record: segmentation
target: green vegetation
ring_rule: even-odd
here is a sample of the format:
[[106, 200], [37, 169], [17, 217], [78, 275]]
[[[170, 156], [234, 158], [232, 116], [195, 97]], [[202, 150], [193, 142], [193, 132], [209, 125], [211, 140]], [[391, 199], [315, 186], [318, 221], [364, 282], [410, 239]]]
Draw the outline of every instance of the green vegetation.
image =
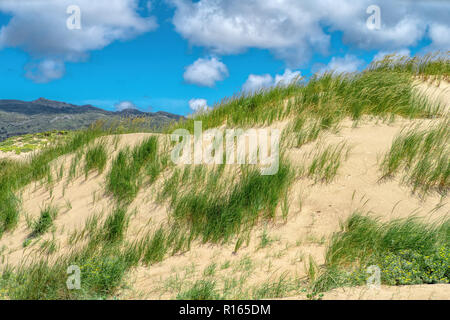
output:
[[144, 243], [143, 261], [148, 264], [152, 264], [153, 263], [162, 261], [164, 257], [168, 250], [168, 240], [165, 232], [163, 228], [159, 228], [152, 237], [148, 237]]
[[363, 285], [369, 276], [366, 271], [368, 267], [374, 265], [381, 269], [381, 282], [389, 285], [433, 283], [450, 283], [450, 221], [447, 220], [439, 224], [427, 224], [415, 218], [402, 219], [383, 223], [376, 219], [355, 212], [346, 222], [341, 232], [334, 234], [326, 254], [326, 261], [325, 270], [313, 284], [313, 292], [323, 292], [339, 286]]
[[450, 119], [443, 119], [440, 123], [429, 128], [423, 129], [417, 126], [410, 128], [395, 138], [389, 151], [385, 156], [381, 164], [381, 169], [384, 177], [388, 177], [393, 175], [399, 171], [403, 173], [403, 181], [413, 186], [413, 192], [419, 191], [425, 194], [431, 190], [435, 190], [443, 194], [447, 193], [450, 186]]
[[[171, 206], [173, 210], [173, 215], [176, 220], [188, 224], [194, 237], [201, 236], [203, 240], [217, 242], [223, 240], [227, 240], [232, 236], [238, 234], [246, 228], [252, 226], [258, 221], [261, 212], [264, 212], [264, 217], [273, 218], [280, 199], [289, 186], [293, 176], [291, 166], [284, 160], [280, 158], [280, 166], [278, 172], [271, 176], [262, 176], [258, 170], [244, 167], [240, 180], [226, 192], [215, 192], [220, 185], [218, 181], [221, 171], [220, 166], [215, 173], [210, 173], [207, 179], [205, 188], [190, 188], [189, 192], [181, 194], [170, 189], [179, 186], [169, 179], [163, 191], [171, 195]], [[178, 178], [177, 171], [171, 178]]]
[[270, 245], [274, 240], [270, 238], [268, 234], [266, 229], [265, 228], [260, 238], [260, 243], [259, 248], [264, 248]]
[[450, 73], [450, 62], [448, 58], [449, 51], [446, 53], [430, 53], [421, 57], [412, 57], [398, 56], [394, 54], [386, 56], [383, 60], [377, 61], [372, 63], [371, 69], [376, 69], [382, 71], [397, 71], [408, 72], [411, 74], [427, 79], [448, 80]]
[[123, 239], [122, 238], [127, 225], [127, 210], [122, 207], [116, 207], [112, 212], [107, 218], [104, 225], [102, 234], [105, 239], [105, 241], [112, 242]]
[[12, 229], [17, 221], [19, 213], [19, 202], [14, 193], [33, 181], [37, 181], [44, 178], [48, 178], [50, 174], [50, 163], [61, 155], [67, 154], [75, 151], [86, 145], [91, 141], [96, 138], [107, 133], [100, 128], [103, 124], [95, 124], [90, 129], [74, 133], [68, 140], [46, 148], [39, 153], [32, 155], [29, 159], [22, 161], [0, 160], [0, 202], [2, 205], [0, 208], [0, 235], [4, 232]]
[[25, 153], [36, 150], [41, 149], [49, 145], [62, 142], [70, 138], [70, 132], [62, 130], [58, 131], [54, 130], [52, 131], [22, 135], [23, 136], [12, 137], [0, 142], [0, 152], [14, 152], [17, 154]]
[[[169, 154], [156, 136], [151, 136], [133, 148], [127, 147], [117, 152], [106, 175], [106, 190], [114, 200], [112, 210], [101, 224], [97, 214], [87, 221], [85, 228], [69, 237], [74, 250], [51, 262], [47, 257], [12, 269], [8, 267], [2, 270], [0, 286], [6, 290], [6, 296], [13, 299], [86, 299], [111, 297], [118, 291], [127, 270], [142, 263], [150, 266], [162, 261], [166, 256], [189, 250], [193, 240], [216, 243], [236, 242], [235, 253], [249, 240], [252, 227], [264, 220], [273, 220], [278, 207], [285, 221], [289, 212], [288, 190], [296, 176], [286, 157], [281, 156], [278, 173], [265, 177], [253, 166], [176, 166], [170, 167]], [[203, 129], [221, 126], [259, 126], [290, 118], [288, 129], [283, 134], [283, 142], [297, 148], [319, 138], [323, 131], [338, 129], [341, 120], [348, 117], [356, 121], [365, 115], [388, 119], [398, 116], [413, 118], [431, 118], [442, 115], [441, 109], [413, 91], [414, 75], [427, 77], [431, 72], [445, 78], [448, 73], [448, 60], [394, 60], [387, 58], [381, 63], [375, 63], [362, 73], [316, 75], [309, 80], [233, 97], [222, 102], [211, 111], [166, 127], [167, 133], [179, 127], [192, 130], [194, 120], [202, 121]], [[449, 222], [429, 226], [415, 219], [399, 220], [386, 223], [355, 213], [346, 223], [342, 231], [333, 236], [323, 271], [310, 259], [308, 276], [312, 282], [310, 298], [317, 297], [319, 293], [338, 286], [363, 284], [367, 278], [366, 268], [371, 265], [378, 265], [382, 272], [382, 282], [388, 284], [449, 283]], [[31, 182], [43, 180], [49, 185], [63, 177], [63, 165], [54, 176], [52, 162], [62, 155], [73, 154], [68, 176], [69, 181], [75, 177], [84, 155], [84, 172], [86, 176], [93, 170], [105, 171], [109, 149], [102, 143], [92, 144], [95, 139], [111, 133], [124, 133], [133, 130], [149, 131], [146, 120], [132, 119], [132, 128], [118, 124], [107, 129], [105, 123], [99, 123], [86, 130], [72, 133], [23, 161], [0, 160], [0, 235], [13, 229], [19, 219], [20, 203], [19, 191]], [[448, 128], [450, 123], [446, 120], [429, 130], [414, 128], [398, 137], [383, 161], [382, 168], [385, 178], [404, 170], [406, 182], [425, 192], [434, 189], [444, 193], [448, 190], [449, 157]], [[233, 277], [217, 281], [213, 279], [219, 271], [215, 262], [202, 271], [205, 279], [175, 285], [178, 299], [276, 298], [303, 292], [301, 280], [283, 275], [247, 289], [244, 284], [255, 267], [250, 258], [244, 257], [238, 264], [224, 263], [220, 269], [232, 268]], [[158, 201], [170, 206], [169, 220], [133, 242], [126, 241], [130, 205], [145, 183], [158, 185], [158, 191], [153, 194]], [[308, 177], [318, 182], [331, 182], [348, 152], [348, 145], [341, 143], [314, 150], [300, 177]], [[58, 211], [49, 205], [42, 210], [39, 219], [32, 224], [33, 236], [42, 235], [50, 229]], [[67, 268], [72, 265], [79, 266], [82, 274], [81, 290], [67, 290]], [[42, 244], [41, 249], [49, 255], [55, 251], [56, 243], [50, 240]], [[260, 248], [268, 247], [273, 240], [265, 232], [261, 235]], [[114, 150], [118, 149], [118, 139], [114, 138]]]
[[2, 204], [0, 207], [0, 238], [4, 231], [10, 230], [15, 227], [18, 221], [19, 215], [19, 206], [20, 202], [14, 193], [9, 190], [4, 190], [5, 193], [0, 193], [0, 203]]
[[98, 143], [98, 144], [91, 148], [87, 150], [86, 154], [85, 155], [85, 167], [84, 169], [86, 177], [91, 170], [95, 169], [100, 173], [102, 173], [106, 165], [108, 157], [106, 148], [103, 143]]
[[299, 135], [299, 144], [303, 143], [315, 138], [321, 130], [334, 128], [345, 116], [357, 120], [366, 115], [389, 117], [396, 115], [412, 118], [417, 117], [428, 118], [440, 113], [440, 107], [430, 104], [424, 97], [413, 92], [414, 82], [412, 75], [419, 75], [438, 70], [438, 74], [448, 74], [448, 56], [438, 60], [427, 57], [422, 58], [400, 59], [388, 56], [383, 62], [374, 63], [361, 73], [345, 74], [328, 73], [314, 76], [306, 82], [302, 81], [295, 82], [288, 86], [280, 86], [247, 94], [243, 93], [224, 100], [209, 112], [168, 127], [166, 132], [171, 132], [176, 128], [185, 128], [193, 132], [194, 121], [202, 121], [203, 129], [218, 127], [225, 123], [229, 126], [246, 126], [268, 124], [288, 118], [294, 119], [296, 132], [302, 129], [306, 132]]
[[176, 298], [180, 300], [217, 300], [221, 299], [221, 298], [217, 291], [215, 282], [206, 280], [200, 280], [195, 282], [193, 286], [189, 289], [185, 291], [178, 294]]
[[35, 237], [39, 236], [43, 234], [48, 231], [53, 224], [53, 222], [57, 215], [58, 211], [58, 209], [50, 205], [45, 207], [45, 208], [41, 210], [40, 216], [37, 221], [34, 222], [32, 226], [32, 236]]
[[[2, 287], [7, 288], [7, 296], [12, 299], [29, 299], [33, 300], [42, 299], [92, 299], [105, 298], [113, 293], [114, 291], [121, 282], [125, 272], [134, 262], [116, 247], [112, 247], [100, 249], [94, 249], [88, 246], [83, 251], [75, 253], [52, 264], [47, 260], [41, 260], [28, 266], [21, 266], [12, 272], [12, 270], [4, 271], [0, 283]], [[81, 273], [81, 290], [69, 290], [66, 285], [68, 277], [67, 271], [70, 265], [79, 266]]]
[[215, 280], [208, 278], [197, 280], [192, 283], [184, 279], [178, 279], [175, 290], [179, 291], [176, 295], [176, 299], [185, 300], [209, 300], [213, 299], [217, 300], [224, 299], [269, 299], [280, 298], [301, 293], [306, 291], [302, 286], [300, 279], [288, 277], [285, 273], [273, 279], [269, 279], [260, 284], [249, 286], [246, 282], [249, 275], [247, 272], [237, 277], [224, 277], [219, 280]]
[[257, 287], [253, 288], [251, 298], [259, 300], [260, 299], [269, 299], [280, 298], [288, 296], [291, 294], [297, 294], [302, 292], [301, 283], [299, 279], [293, 279], [283, 274], [277, 279], [271, 279], [266, 281]]
[[342, 160], [347, 159], [349, 151], [349, 149], [344, 142], [339, 144], [327, 146], [322, 148], [318, 150], [313, 154], [313, 158], [307, 169], [306, 175], [311, 178], [315, 180], [316, 182], [321, 181], [326, 183], [331, 182], [336, 175], [341, 164]]
[[[113, 161], [112, 166], [107, 178], [107, 190], [112, 193], [115, 198], [119, 201], [129, 202], [133, 200], [139, 189], [140, 183], [139, 179], [141, 170], [145, 165], [150, 165], [153, 169], [158, 167], [160, 171], [162, 168], [155, 165], [158, 161], [158, 142], [157, 137], [153, 136], [144, 141], [133, 149], [127, 148], [120, 150], [118, 155]], [[158, 175], [154, 171], [152, 175]]]

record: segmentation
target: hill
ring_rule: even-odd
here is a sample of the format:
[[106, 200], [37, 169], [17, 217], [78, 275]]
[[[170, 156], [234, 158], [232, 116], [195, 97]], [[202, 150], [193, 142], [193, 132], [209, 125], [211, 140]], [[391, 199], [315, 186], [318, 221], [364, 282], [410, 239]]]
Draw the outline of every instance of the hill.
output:
[[[448, 299], [450, 276], [450, 228], [448, 194], [450, 186], [449, 59], [426, 61], [417, 58], [394, 60], [388, 58], [359, 73], [318, 75], [308, 80], [232, 97], [209, 111], [170, 125], [161, 133], [133, 132], [125, 134], [94, 126], [76, 133], [65, 142], [53, 145], [18, 161], [6, 159], [0, 161], [0, 293], [4, 299], [255, 299], [280, 298], [305, 299]], [[193, 130], [200, 120], [203, 130], [250, 129], [281, 133], [277, 170], [268, 175], [260, 174], [264, 163], [198, 164], [172, 161], [173, 142], [171, 135], [176, 129], [187, 130], [193, 146]], [[79, 290], [67, 286], [68, 270], [78, 269], [82, 276]], [[213, 141], [205, 138], [202, 151], [210, 150]], [[221, 144], [226, 150], [232, 140]]]
[[115, 112], [105, 110], [89, 105], [79, 106], [57, 101], [48, 100], [43, 98], [38, 99], [30, 102], [15, 100], [0, 100], [0, 142], [10, 137], [20, 135], [55, 130], [76, 130], [88, 127], [89, 125], [98, 120], [111, 121], [127, 118], [144, 117], [151, 120], [152, 126], [155, 130], [164, 126], [173, 121], [179, 120], [181, 116], [176, 115], [161, 111], [156, 113], [148, 112], [143, 112], [136, 109], [127, 109]]

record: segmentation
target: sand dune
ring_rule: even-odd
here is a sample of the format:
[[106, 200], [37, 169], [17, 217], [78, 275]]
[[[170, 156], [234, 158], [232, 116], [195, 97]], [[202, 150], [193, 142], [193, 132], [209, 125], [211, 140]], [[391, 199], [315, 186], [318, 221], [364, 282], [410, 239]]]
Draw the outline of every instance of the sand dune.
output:
[[[168, 257], [161, 262], [148, 267], [143, 266], [132, 269], [126, 277], [130, 288], [120, 290], [117, 296], [123, 299], [150, 299], [173, 298], [180, 287], [203, 277], [205, 269], [213, 263], [218, 267], [213, 279], [242, 278], [244, 287], [250, 288], [281, 276], [302, 278], [307, 276], [307, 262], [312, 258], [319, 266], [323, 264], [328, 241], [333, 233], [339, 230], [339, 225], [357, 209], [362, 209], [385, 220], [409, 216], [413, 214], [431, 221], [447, 217], [450, 211], [446, 199], [435, 193], [423, 198], [411, 193], [411, 189], [400, 182], [398, 178], [380, 182], [379, 160], [389, 148], [395, 136], [407, 125], [414, 123], [427, 125], [436, 120], [407, 120], [398, 118], [393, 122], [367, 118], [355, 125], [349, 120], [344, 121], [339, 132], [326, 134], [318, 140], [299, 149], [291, 148], [287, 155], [294, 165], [300, 165], [311, 151], [324, 144], [334, 144], [345, 142], [351, 147], [348, 157], [339, 170], [337, 177], [329, 184], [316, 183], [309, 179], [298, 179], [290, 189], [289, 200], [289, 215], [286, 221], [281, 218], [281, 209], [278, 208], [278, 218], [270, 222], [261, 222], [253, 231], [249, 239], [238, 252], [234, 253], [235, 241], [224, 245], [217, 245], [194, 242], [189, 251]], [[82, 230], [88, 218], [97, 213], [102, 220], [113, 205], [113, 199], [105, 193], [105, 177], [109, 167], [101, 174], [91, 174], [86, 178], [81, 173], [69, 183], [67, 174], [74, 154], [58, 158], [54, 165], [55, 169], [64, 166], [66, 174], [50, 188], [39, 183], [32, 183], [21, 192], [23, 213], [16, 229], [0, 238], [0, 248], [4, 247], [0, 266], [8, 264], [15, 266], [43, 255], [38, 244], [23, 246], [30, 233], [27, 221], [37, 218], [41, 208], [51, 202], [61, 210], [55, 221], [55, 231], [42, 236], [38, 243], [54, 238], [59, 249], [52, 255], [53, 259], [68, 252], [71, 248], [70, 237], [76, 230]], [[325, 293], [324, 299], [449, 299], [450, 285], [429, 285], [391, 287], [383, 286], [378, 292], [364, 288], [344, 288]], [[127, 240], [134, 240], [168, 220], [170, 213], [166, 204], [158, 203], [155, 198], [155, 187], [142, 188], [130, 207], [132, 212], [135, 208], [126, 236]], [[442, 82], [438, 86], [426, 82], [417, 86], [420, 91], [448, 106], [450, 101], [449, 83]], [[122, 134], [118, 145], [114, 146], [113, 137], [102, 138], [109, 148], [111, 161], [120, 148], [137, 144], [150, 134]], [[260, 248], [261, 238], [265, 235], [271, 240], [266, 247]], [[284, 127], [287, 123], [277, 123], [272, 127]], [[300, 300], [307, 296], [294, 296]], [[169, 173], [164, 173], [162, 179]]]

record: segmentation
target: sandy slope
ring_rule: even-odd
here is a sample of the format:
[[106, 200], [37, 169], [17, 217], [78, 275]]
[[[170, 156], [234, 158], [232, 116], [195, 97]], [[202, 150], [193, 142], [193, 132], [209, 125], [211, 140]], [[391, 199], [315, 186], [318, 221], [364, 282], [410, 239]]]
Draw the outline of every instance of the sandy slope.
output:
[[441, 104], [448, 113], [450, 106], [450, 82], [443, 80], [441, 81], [416, 81], [415, 83], [416, 87], [420, 93], [424, 94], [431, 100]]
[[[215, 275], [210, 277], [219, 283], [219, 288], [227, 280], [240, 281], [241, 291], [259, 286], [267, 281], [276, 281], [281, 276], [302, 278], [306, 276], [306, 266], [311, 259], [319, 265], [323, 264], [328, 240], [333, 233], [339, 230], [339, 223], [345, 220], [355, 209], [363, 209], [385, 220], [417, 214], [431, 221], [448, 216], [450, 211], [446, 200], [435, 194], [422, 199], [412, 194], [408, 186], [401, 185], [398, 179], [380, 181], [379, 159], [389, 148], [393, 139], [410, 121], [399, 119], [392, 123], [366, 119], [354, 127], [352, 121], [343, 121], [339, 133], [328, 133], [317, 141], [298, 149], [291, 149], [287, 155], [295, 165], [301, 165], [311, 150], [322, 144], [334, 144], [344, 141], [351, 147], [348, 159], [343, 163], [335, 180], [328, 184], [315, 183], [308, 179], [298, 179], [292, 187], [289, 196], [289, 215], [286, 222], [280, 217], [274, 222], [263, 222], [253, 230], [248, 240], [238, 252], [234, 253], [234, 242], [224, 245], [194, 243], [190, 251], [167, 258], [162, 262], [149, 267], [136, 267], [126, 276], [130, 287], [119, 292], [117, 297], [127, 299], [145, 298], [149, 299], [174, 298], [178, 292], [204, 276], [204, 270], [213, 263], [217, 264]], [[0, 249], [4, 247], [0, 259], [0, 267], [8, 263], [14, 265], [43, 255], [40, 245], [44, 240], [54, 239], [59, 247], [53, 258], [70, 251], [69, 239], [75, 230], [82, 230], [87, 219], [95, 213], [102, 217], [110, 212], [113, 200], [103, 192], [106, 171], [102, 175], [90, 174], [86, 180], [83, 173], [67, 184], [67, 174], [73, 155], [69, 155], [55, 161], [55, 170], [62, 164], [65, 168], [65, 176], [54, 184], [51, 190], [37, 182], [28, 186], [22, 191], [23, 209], [18, 228], [0, 238]], [[325, 294], [324, 299], [450, 299], [450, 285], [424, 286], [384, 287], [375, 293], [364, 288], [350, 288], [334, 290]], [[155, 203], [155, 188], [143, 188], [131, 206], [131, 211], [136, 208], [127, 232], [127, 239], [133, 240], [168, 220], [169, 213], [166, 205]], [[49, 203], [57, 205], [61, 209], [55, 223], [55, 230], [43, 236], [40, 242], [24, 248], [23, 244], [30, 232], [27, 222], [27, 216], [34, 220], [39, 214], [40, 208]], [[150, 134], [123, 134], [116, 149], [111, 136], [104, 141], [110, 147], [110, 160], [120, 148], [140, 142]], [[441, 83], [439, 88], [429, 84], [421, 84], [418, 89], [448, 104], [450, 100], [448, 93], [449, 84]], [[260, 248], [263, 233], [271, 240], [266, 247]], [[437, 120], [415, 120], [425, 125]], [[295, 296], [300, 299], [306, 296]], [[281, 208], [277, 214], [281, 216]]]
[[[401, 186], [397, 180], [379, 182], [378, 157], [389, 148], [391, 141], [407, 122], [399, 120], [393, 124], [375, 123], [370, 121], [353, 128], [350, 122], [345, 122], [339, 134], [330, 134], [322, 139], [328, 143], [335, 143], [344, 140], [353, 147], [348, 159], [343, 165], [336, 180], [329, 184], [317, 184], [304, 179], [297, 181], [291, 189], [289, 217], [287, 223], [280, 219], [275, 223], [263, 224], [254, 231], [250, 243], [233, 255], [234, 243], [226, 246], [196, 244], [189, 252], [171, 257], [149, 268], [138, 268], [132, 272], [131, 278], [134, 282], [133, 290], [124, 293], [123, 297], [160, 298], [173, 298], [177, 290], [170, 290], [170, 283], [178, 277], [186, 283], [191, 283], [198, 279], [202, 279], [204, 269], [212, 263], [216, 263], [219, 270], [214, 278], [223, 279], [232, 275], [246, 276], [246, 271], [239, 270], [239, 265], [249, 257], [252, 265], [251, 273], [246, 280], [246, 287], [250, 288], [270, 279], [276, 280], [283, 274], [301, 277], [306, 276], [305, 265], [311, 256], [319, 265], [323, 263], [328, 239], [332, 233], [339, 230], [339, 222], [343, 221], [355, 210], [359, 208], [372, 211], [373, 215], [388, 219], [408, 216], [414, 213], [430, 220], [442, 218], [449, 213], [449, 206], [445, 203], [431, 214], [429, 213], [443, 202], [440, 196], [432, 195], [423, 200], [412, 194], [407, 186]], [[274, 241], [266, 248], [258, 249], [264, 229]], [[308, 154], [308, 147], [291, 151], [291, 158], [294, 163], [302, 158], [302, 154]], [[440, 296], [448, 296], [449, 285], [436, 288]], [[228, 269], [220, 270], [220, 266], [228, 262], [232, 266]], [[341, 297], [339, 293], [335, 293], [335, 298]], [[313, 149], [315, 144], [308, 146]], [[423, 297], [422, 292], [417, 298]]]
[[[349, 288], [343, 288], [335, 289], [325, 293], [322, 298], [324, 300], [450, 300], [449, 285], [447, 284], [434, 284], [432, 285], [419, 285], [397, 286], [382, 286], [379, 288], [357, 287]], [[286, 298], [286, 300], [305, 299], [305, 295], [299, 296]]]

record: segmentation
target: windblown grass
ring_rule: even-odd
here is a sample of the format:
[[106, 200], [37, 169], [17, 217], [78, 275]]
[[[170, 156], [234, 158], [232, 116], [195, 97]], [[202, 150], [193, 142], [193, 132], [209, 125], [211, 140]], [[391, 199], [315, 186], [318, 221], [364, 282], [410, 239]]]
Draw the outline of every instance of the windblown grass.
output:
[[173, 216], [176, 221], [187, 223], [195, 237], [200, 236], [203, 240], [216, 242], [229, 239], [233, 235], [237, 234], [246, 227], [254, 225], [260, 217], [262, 211], [263, 217], [270, 218], [274, 217], [277, 205], [287, 189], [293, 176], [291, 166], [285, 161], [281, 160], [278, 172], [271, 176], [262, 176], [258, 170], [252, 169], [243, 170], [241, 179], [227, 192], [220, 193], [214, 190], [218, 185], [218, 172], [209, 175], [205, 188], [193, 189], [181, 195], [171, 191], [178, 185], [174, 183], [169, 185], [167, 194], [171, 194], [171, 206], [173, 210]]
[[421, 57], [416, 56], [412, 57], [399, 56], [395, 54], [385, 56], [382, 60], [374, 61], [369, 68], [381, 71], [402, 71], [427, 79], [439, 79], [448, 80], [450, 75], [450, 62], [448, 57], [450, 50], [445, 53], [436, 52], [427, 54]]
[[414, 75], [428, 75], [432, 73], [448, 77], [449, 73], [449, 59], [447, 54], [438, 59], [427, 56], [420, 58], [387, 58], [372, 64], [364, 72], [349, 74], [327, 73], [313, 76], [307, 81], [299, 79], [287, 86], [279, 86], [250, 93], [241, 93], [230, 98], [224, 99], [209, 112], [200, 114], [191, 119], [185, 120], [168, 127], [166, 132], [171, 132], [177, 128], [186, 128], [192, 132], [195, 121], [202, 121], [203, 129], [218, 127], [224, 124], [228, 126], [238, 126], [265, 125], [288, 118], [300, 118], [300, 122], [311, 119], [319, 123], [315, 130], [333, 128], [343, 117], [350, 117], [355, 120], [367, 115], [386, 117], [391, 117], [397, 115], [410, 118], [427, 118], [441, 113], [440, 107], [430, 103], [423, 97], [414, 92]]
[[2, 205], [0, 208], [0, 235], [4, 232], [12, 229], [18, 219], [19, 211], [18, 201], [15, 193], [21, 188], [33, 181], [36, 181], [49, 176], [50, 172], [50, 162], [62, 155], [74, 152], [94, 139], [107, 133], [99, 128], [100, 124], [95, 124], [90, 129], [77, 132], [68, 140], [42, 150], [40, 153], [34, 154], [26, 161], [22, 162], [7, 160], [0, 160], [0, 202]]
[[10, 230], [15, 227], [18, 221], [19, 217], [20, 200], [18, 199], [14, 193], [9, 190], [0, 191], [5, 193], [0, 193], [0, 204], [1, 202], [0, 211], [0, 238], [4, 231]]
[[32, 236], [35, 237], [39, 236], [43, 234], [49, 230], [52, 227], [54, 219], [55, 219], [58, 213], [58, 209], [53, 206], [49, 205], [44, 208], [41, 211], [39, 218], [32, 225]]
[[[48, 260], [42, 259], [29, 265], [22, 265], [15, 269], [10, 269], [3, 272], [0, 282], [7, 291], [7, 296], [12, 299], [24, 300], [69, 299], [104, 299], [113, 294], [120, 284], [125, 273], [135, 262], [116, 246], [97, 249], [85, 249], [80, 252], [75, 252], [66, 257], [58, 259], [58, 261], [51, 263]], [[80, 270], [81, 274], [81, 289], [69, 289], [67, 285], [69, 267], [74, 266]]]
[[[160, 155], [157, 137], [150, 137], [134, 148], [126, 148], [119, 151], [106, 178], [106, 189], [118, 202], [102, 225], [96, 216], [87, 222], [84, 232], [74, 235], [72, 241], [86, 240], [87, 244], [52, 262], [47, 257], [16, 268], [2, 270], [1, 284], [7, 291], [7, 296], [14, 299], [68, 299], [105, 298], [115, 294], [128, 270], [139, 263], [150, 265], [163, 260], [167, 255], [189, 250], [191, 242], [196, 239], [217, 243], [237, 237], [236, 250], [242, 245], [252, 226], [262, 219], [273, 219], [279, 205], [285, 199], [281, 211], [288, 213], [287, 193], [294, 176], [291, 166], [281, 157], [279, 171], [274, 176], [262, 176], [258, 170], [244, 165], [230, 176], [224, 174], [224, 165], [212, 169], [201, 166], [176, 167], [162, 183], [157, 200], [169, 202], [171, 213], [169, 223], [158, 228], [132, 243], [124, 242], [128, 219], [128, 206], [136, 196], [145, 179], [154, 183], [168, 165], [168, 155]], [[349, 74], [328, 73], [314, 76], [307, 82], [302, 80], [288, 85], [236, 96], [224, 100], [211, 111], [169, 126], [166, 131], [171, 132], [176, 128], [193, 129], [194, 120], [201, 121], [204, 129], [222, 126], [236, 126], [267, 125], [287, 118], [292, 119], [290, 133], [294, 135], [291, 146], [299, 147], [318, 138], [323, 131], [337, 129], [341, 120], [347, 117], [357, 120], [366, 115], [387, 118], [398, 116], [413, 118], [429, 118], [441, 115], [441, 109], [413, 91], [413, 76], [435, 74], [448, 77], [448, 57], [438, 60], [397, 61], [374, 65], [361, 73]], [[320, 292], [338, 286], [364, 283], [366, 267], [373, 264], [380, 266], [383, 283], [397, 284], [449, 282], [449, 223], [430, 226], [413, 219], [383, 223], [355, 213], [347, 222], [342, 232], [335, 235], [328, 250], [324, 272], [316, 278], [316, 268], [312, 262], [313, 292]], [[130, 131], [120, 125], [109, 131], [102, 124], [74, 134], [65, 142], [43, 150], [24, 162], [0, 161], [0, 234], [13, 228], [18, 221], [20, 202], [16, 193], [28, 183], [45, 178], [52, 181], [51, 162], [61, 155], [76, 152], [102, 135]], [[401, 146], [415, 143], [397, 141], [386, 161], [387, 174], [393, 174], [403, 169], [414, 168], [408, 181], [442, 190], [448, 188], [448, 139], [448, 121], [434, 133], [425, 133], [413, 139], [419, 147]], [[215, 269], [211, 268], [203, 275], [208, 278], [180, 291], [177, 298], [194, 299], [214, 299], [234, 297], [273, 298], [299, 292], [299, 280], [282, 276], [277, 280], [267, 282], [244, 292], [233, 292], [239, 280], [224, 281], [223, 292], [218, 291], [217, 283], [211, 279]], [[344, 144], [320, 149], [304, 173], [317, 181], [332, 181], [346, 152]], [[105, 169], [107, 150], [99, 144], [87, 150], [85, 157], [85, 174], [94, 169], [100, 172]], [[82, 275], [81, 290], [69, 290], [66, 285], [67, 268], [72, 265], [79, 266]], [[39, 235], [45, 233], [53, 224], [49, 210], [36, 224]], [[78, 152], [70, 171], [75, 175], [83, 154]], [[432, 155], [427, 161], [425, 154]]]
[[103, 143], [98, 143], [98, 144], [87, 150], [86, 154], [85, 155], [85, 165], [84, 169], [86, 178], [88, 174], [91, 170], [97, 169], [98, 173], [102, 173], [106, 165], [108, 157], [106, 148]]
[[102, 235], [107, 242], [112, 242], [117, 241], [122, 239], [128, 223], [127, 212], [126, 208], [122, 207], [116, 207], [112, 212], [107, 218], [104, 224], [103, 229]]
[[[127, 147], [119, 151], [118, 155], [113, 161], [111, 169], [107, 177], [107, 190], [112, 193], [117, 200], [121, 202], [130, 202], [138, 193], [140, 185], [140, 172], [143, 167], [152, 163], [158, 163], [158, 142], [157, 137], [153, 136], [148, 138], [132, 150]], [[162, 168], [156, 166], [152, 167], [161, 170]], [[153, 176], [158, 174], [158, 172], [152, 172]]]
[[381, 170], [384, 177], [392, 176], [398, 172], [402, 172], [403, 176], [403, 181], [411, 185], [414, 192], [419, 191], [424, 195], [433, 189], [443, 194], [447, 193], [450, 186], [450, 119], [444, 119], [437, 124], [429, 128], [423, 129], [417, 126], [408, 129], [395, 138], [389, 151], [384, 157], [381, 164]]
[[343, 160], [347, 159], [349, 151], [349, 149], [345, 143], [340, 143], [336, 145], [330, 145], [322, 148], [316, 151], [313, 155], [312, 160], [307, 169], [306, 175], [311, 178], [318, 182], [323, 182], [328, 183], [332, 181], [337, 174]]
[[191, 288], [190, 288], [185, 291], [181, 292], [177, 295], [176, 299], [181, 300], [220, 300], [221, 297], [216, 287], [216, 282], [209, 280], [198, 280], [193, 284]]
[[401, 219], [383, 223], [376, 219], [355, 212], [345, 223], [341, 232], [336, 233], [333, 237], [326, 254], [325, 270], [313, 284], [313, 292], [320, 292], [329, 290], [336, 287], [354, 285], [363, 285], [369, 276], [366, 269], [373, 265], [381, 270], [381, 282], [390, 285], [397, 285], [431, 283], [449, 283], [450, 279], [450, 221], [446, 220], [440, 223], [430, 224], [425, 223], [414, 217], [406, 219]]

